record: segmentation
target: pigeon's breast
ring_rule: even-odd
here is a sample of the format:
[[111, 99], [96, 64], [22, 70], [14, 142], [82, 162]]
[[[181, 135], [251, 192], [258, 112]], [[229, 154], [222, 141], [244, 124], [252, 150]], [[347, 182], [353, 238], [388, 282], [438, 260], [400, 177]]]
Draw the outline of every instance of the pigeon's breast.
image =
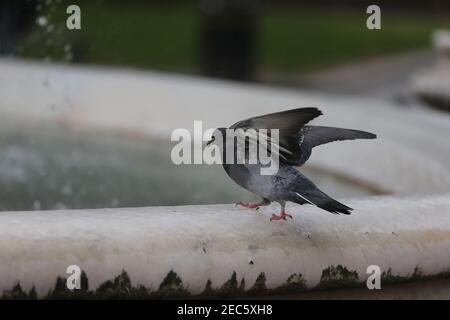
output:
[[250, 165], [236, 164], [226, 165], [225, 163], [224, 168], [228, 175], [239, 185], [257, 195], [270, 200], [273, 199], [273, 194], [272, 189], [274, 176], [268, 175], [261, 175], [261, 165]]

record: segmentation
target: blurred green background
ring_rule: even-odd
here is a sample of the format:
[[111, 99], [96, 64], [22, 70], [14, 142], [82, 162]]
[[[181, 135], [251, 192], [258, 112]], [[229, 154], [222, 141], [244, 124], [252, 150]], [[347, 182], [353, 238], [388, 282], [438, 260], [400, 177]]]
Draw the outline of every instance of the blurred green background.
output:
[[[127, 66], [170, 71], [196, 73], [201, 72], [203, 34], [205, 27], [205, 14], [199, 1], [179, 1], [159, 2], [137, 1], [42, 1], [36, 15], [46, 17], [47, 21], [45, 27], [34, 23], [24, 32], [19, 35], [15, 55], [53, 60], [73, 60], [77, 62]], [[431, 30], [450, 27], [449, 14], [444, 10], [424, 12], [419, 7], [412, 10], [382, 8], [382, 30], [369, 31], [366, 27], [367, 15], [365, 11], [367, 5], [363, 3], [347, 7], [312, 6], [288, 1], [280, 3], [254, 1], [255, 8], [251, 14], [254, 24], [254, 53], [251, 58], [257, 71], [294, 73], [308, 71], [343, 63], [366, 59], [370, 57], [400, 52], [429, 46]], [[65, 26], [67, 4], [78, 4], [82, 11], [82, 30], [70, 32]]]

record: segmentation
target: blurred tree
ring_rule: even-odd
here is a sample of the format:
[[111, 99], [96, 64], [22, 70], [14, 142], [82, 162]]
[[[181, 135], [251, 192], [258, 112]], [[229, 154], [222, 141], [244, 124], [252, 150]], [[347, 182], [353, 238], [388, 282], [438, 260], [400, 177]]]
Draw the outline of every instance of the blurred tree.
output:
[[258, 4], [257, 0], [203, 0], [200, 5], [204, 19], [201, 48], [203, 73], [208, 76], [218, 77], [239, 80], [251, 80], [253, 74], [255, 59], [256, 13]]
[[0, 54], [12, 54], [15, 50], [15, 39], [18, 33], [23, 32], [34, 22], [37, 2], [37, 0], [0, 0]]

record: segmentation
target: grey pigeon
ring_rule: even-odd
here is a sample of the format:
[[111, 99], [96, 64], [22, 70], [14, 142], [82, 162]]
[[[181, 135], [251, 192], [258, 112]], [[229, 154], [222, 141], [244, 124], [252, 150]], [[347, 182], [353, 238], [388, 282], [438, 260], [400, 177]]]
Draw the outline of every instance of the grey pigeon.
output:
[[[286, 201], [290, 201], [301, 205], [310, 204], [335, 214], [350, 214], [351, 208], [335, 200], [323, 192], [296, 168], [302, 166], [310, 157], [313, 147], [334, 141], [361, 139], [375, 139], [376, 135], [363, 131], [330, 127], [305, 125], [310, 121], [323, 114], [318, 108], [300, 108], [291, 110], [251, 118], [235, 123], [229, 128], [219, 128], [214, 131], [211, 139], [207, 144], [209, 145], [215, 141], [218, 146], [218, 139], [222, 139], [222, 151], [223, 167], [230, 178], [242, 187], [261, 197], [262, 201], [258, 203], [237, 203], [245, 207], [257, 209], [261, 206], [265, 206], [274, 201], [281, 205], [281, 211], [279, 215], [273, 214], [270, 220], [279, 220], [293, 217], [285, 212]], [[257, 130], [264, 129], [279, 129], [279, 164], [278, 171], [273, 175], [262, 175], [260, 170], [263, 164], [235, 163], [227, 164], [225, 160], [227, 148], [223, 148], [230, 142], [227, 136], [229, 129], [253, 129]], [[234, 153], [236, 153], [236, 146], [234, 146]], [[235, 136], [232, 140], [235, 144]]]

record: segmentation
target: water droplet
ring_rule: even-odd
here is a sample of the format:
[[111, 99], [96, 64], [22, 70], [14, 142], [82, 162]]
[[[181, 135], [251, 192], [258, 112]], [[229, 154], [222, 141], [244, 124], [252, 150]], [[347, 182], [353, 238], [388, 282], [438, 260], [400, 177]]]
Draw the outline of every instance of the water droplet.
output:
[[45, 16], [41, 16], [37, 18], [36, 21], [37, 24], [42, 27], [46, 26], [48, 23], [48, 21], [46, 17]]

